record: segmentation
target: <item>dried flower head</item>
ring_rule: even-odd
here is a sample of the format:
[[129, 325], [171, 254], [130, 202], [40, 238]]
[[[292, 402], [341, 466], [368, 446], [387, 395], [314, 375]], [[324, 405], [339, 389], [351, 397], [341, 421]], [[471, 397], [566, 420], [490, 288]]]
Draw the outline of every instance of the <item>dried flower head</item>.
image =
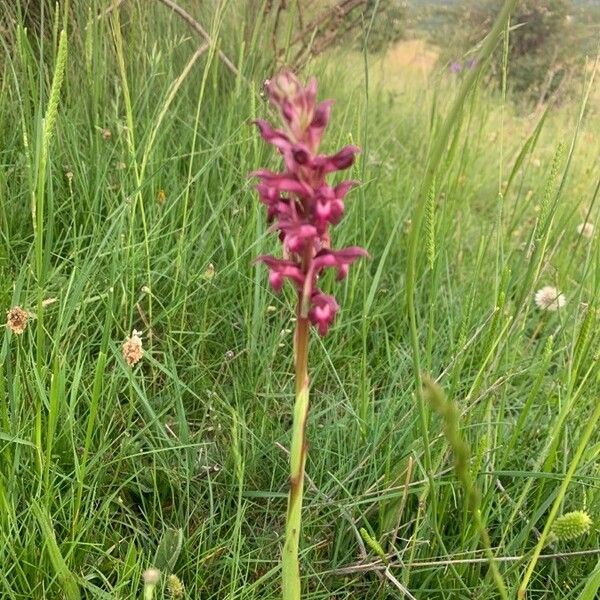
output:
[[166, 200], [166, 192], [163, 190], [165, 189], [160, 189], [157, 195], [157, 199], [158, 203], [162, 205]]
[[112, 137], [112, 132], [107, 128], [103, 128], [101, 132], [102, 138], [105, 140], [110, 140]]
[[172, 574], [168, 576], [167, 584], [167, 588], [171, 598], [175, 599], [184, 598], [185, 588], [183, 583], [176, 575]]
[[568, 301], [562, 292], [556, 288], [551, 286], [545, 286], [537, 291], [535, 295], [535, 302], [538, 307], [543, 310], [556, 311], [565, 306]]
[[160, 579], [160, 571], [155, 568], [150, 568], [143, 571], [142, 577], [144, 584], [148, 586], [156, 586]]
[[127, 338], [123, 344], [122, 349], [123, 357], [129, 366], [133, 366], [139, 362], [143, 356], [144, 352], [142, 345], [141, 332], [134, 329], [131, 336]]
[[269, 283], [276, 292], [280, 291], [286, 278], [295, 286], [299, 299], [299, 317], [310, 320], [324, 336], [334, 320], [339, 307], [334, 297], [322, 292], [317, 286], [320, 275], [326, 268], [334, 268], [339, 281], [346, 276], [350, 264], [368, 253], [360, 247], [351, 247], [340, 250], [331, 249], [329, 227], [338, 223], [344, 214], [344, 197], [357, 182], [345, 180], [332, 187], [326, 180], [330, 173], [350, 168], [359, 150], [356, 146], [346, 146], [333, 155], [319, 154], [321, 139], [329, 120], [332, 100], [316, 103], [317, 83], [313, 77], [304, 88], [294, 74], [285, 70], [265, 83], [266, 92], [272, 105], [278, 110], [282, 129], [274, 129], [269, 122], [261, 119], [255, 121], [264, 140], [273, 145], [282, 156], [284, 165], [281, 173], [262, 169], [250, 174], [260, 179], [257, 188], [260, 199], [267, 207], [267, 220], [278, 234], [283, 246], [283, 259], [265, 255], [258, 258], [269, 268]]
[[588, 221], [577, 226], [577, 233], [583, 237], [590, 239], [594, 236], [594, 228], [593, 224], [589, 223]]
[[7, 327], [15, 334], [20, 335], [24, 333], [29, 319], [29, 314], [21, 306], [16, 306], [7, 311]]

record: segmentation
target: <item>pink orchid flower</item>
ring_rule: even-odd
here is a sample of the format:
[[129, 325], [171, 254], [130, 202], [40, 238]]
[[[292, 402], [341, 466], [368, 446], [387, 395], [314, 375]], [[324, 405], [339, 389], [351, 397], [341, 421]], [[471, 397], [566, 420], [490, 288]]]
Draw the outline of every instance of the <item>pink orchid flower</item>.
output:
[[313, 77], [305, 88], [291, 71], [284, 71], [265, 84], [270, 103], [278, 110], [281, 120], [281, 128], [275, 128], [265, 120], [259, 119], [255, 122], [263, 139], [274, 146], [282, 156], [284, 165], [282, 173], [261, 169], [250, 174], [260, 180], [256, 187], [261, 200], [267, 207], [267, 220], [278, 233], [284, 247], [284, 258], [280, 259], [272, 256], [261, 256], [258, 260], [266, 264], [270, 272], [269, 281], [274, 290], [279, 292], [285, 279], [290, 280], [299, 292], [299, 317], [309, 319], [321, 335], [325, 335], [334, 321], [339, 307], [333, 296], [326, 295], [318, 289], [317, 282], [321, 271], [326, 267], [336, 268], [339, 280], [346, 276], [350, 263], [368, 253], [358, 246], [336, 251], [329, 248], [330, 242], [329, 227], [338, 223], [344, 214], [344, 197], [357, 182], [348, 180], [333, 187], [327, 183], [326, 176], [331, 173], [347, 169], [352, 165], [359, 150], [356, 146], [346, 146], [333, 155], [320, 154], [319, 149], [322, 137], [330, 118], [332, 103], [331, 99], [316, 104], [317, 83]]

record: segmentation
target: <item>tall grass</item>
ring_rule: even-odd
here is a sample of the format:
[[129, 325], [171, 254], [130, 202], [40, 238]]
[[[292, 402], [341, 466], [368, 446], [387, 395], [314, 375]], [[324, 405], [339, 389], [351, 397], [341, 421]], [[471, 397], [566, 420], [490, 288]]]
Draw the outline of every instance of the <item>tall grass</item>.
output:
[[[260, 208], [245, 174], [270, 160], [247, 121], [262, 113], [260, 35], [230, 27], [237, 8], [223, 2], [202, 20], [245, 76], [237, 80], [218, 58], [216, 46], [190, 61], [202, 42], [161, 5], [129, 1], [117, 15], [96, 18], [102, 3], [73, 3], [61, 87], [62, 13], [55, 14], [40, 40], [18, 25], [1, 59], [0, 296], [6, 308], [20, 304], [34, 315], [23, 337], [4, 332], [0, 352], [0, 588], [2, 598], [136, 597], [141, 594], [140, 574], [150, 565], [179, 576], [190, 598], [279, 598], [279, 565], [287, 489], [287, 453], [292, 406], [292, 296], [273, 297], [251, 259], [271, 249]], [[411, 346], [419, 349], [419, 366], [437, 380], [459, 412], [462, 439], [470, 449], [469, 476], [480, 491], [480, 519], [510, 597], [515, 597], [526, 571], [530, 598], [592, 598], [597, 591], [597, 524], [585, 538], [544, 546], [553, 516], [585, 508], [599, 522], [597, 426], [600, 245], [575, 231], [582, 221], [596, 222], [600, 175], [596, 83], [581, 90], [581, 102], [524, 118], [476, 76], [466, 95], [446, 73], [433, 72], [427, 85], [367, 56], [367, 86], [362, 55], [341, 51], [313, 62], [309, 70], [321, 78], [324, 97], [336, 97], [331, 149], [351, 139], [367, 149], [356, 168], [364, 184], [350, 196], [337, 243], [366, 245], [373, 259], [358, 265], [339, 295], [343, 311], [326, 344], [314, 343], [309, 465], [305, 499], [302, 575], [307, 599], [402, 597], [396, 582], [417, 598], [496, 598], [498, 593], [439, 421], [419, 411]], [[568, 304], [555, 314], [536, 309], [532, 294], [545, 284], [563, 290]], [[121, 358], [120, 345], [133, 328], [142, 331], [146, 355], [132, 370]], [[453, 106], [460, 107], [446, 141], [440, 134]], [[426, 226], [419, 234], [413, 212], [422, 205]], [[49, 106], [57, 106], [50, 137]], [[437, 142], [439, 160], [426, 162]], [[361, 527], [376, 544], [364, 545]], [[375, 545], [388, 552], [384, 566]]]

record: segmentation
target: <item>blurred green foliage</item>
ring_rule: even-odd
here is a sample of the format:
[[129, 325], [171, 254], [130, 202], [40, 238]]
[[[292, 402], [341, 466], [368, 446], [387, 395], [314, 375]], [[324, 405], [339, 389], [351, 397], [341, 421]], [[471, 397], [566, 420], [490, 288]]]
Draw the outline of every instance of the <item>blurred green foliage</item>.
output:
[[407, 13], [408, 5], [405, 0], [368, 0], [364, 15], [365, 27], [371, 26], [367, 42], [367, 47], [370, 52], [380, 52], [385, 50], [389, 45], [399, 41], [406, 36]]
[[[529, 101], [545, 101], [560, 89], [561, 93], [569, 86], [563, 84], [580, 74], [585, 62], [584, 57], [589, 39], [589, 26], [590, 10], [583, 6], [577, 6], [570, 0], [520, 0], [512, 19], [508, 55], [509, 86], [522, 98]], [[449, 62], [460, 61], [465, 52], [477, 46], [488, 31], [498, 9], [498, 2], [494, 0], [469, 0], [445, 9], [445, 24], [431, 31], [432, 40], [441, 48], [440, 60]], [[497, 51], [491, 67], [492, 78], [500, 84], [503, 59], [503, 50], [501, 46]]]

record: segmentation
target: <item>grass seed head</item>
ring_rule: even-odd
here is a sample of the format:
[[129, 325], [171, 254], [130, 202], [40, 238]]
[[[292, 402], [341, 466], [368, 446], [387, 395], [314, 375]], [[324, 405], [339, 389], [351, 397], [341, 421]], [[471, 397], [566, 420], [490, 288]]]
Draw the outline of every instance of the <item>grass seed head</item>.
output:
[[185, 592], [185, 588], [183, 583], [176, 575], [172, 574], [168, 576], [167, 584], [167, 588], [171, 598], [175, 600], [175, 599], [179, 599], [184, 597]]
[[551, 530], [552, 537], [559, 541], [567, 541], [575, 539], [588, 533], [592, 525], [592, 520], [588, 513], [584, 511], [574, 511], [564, 514], [555, 520]]

